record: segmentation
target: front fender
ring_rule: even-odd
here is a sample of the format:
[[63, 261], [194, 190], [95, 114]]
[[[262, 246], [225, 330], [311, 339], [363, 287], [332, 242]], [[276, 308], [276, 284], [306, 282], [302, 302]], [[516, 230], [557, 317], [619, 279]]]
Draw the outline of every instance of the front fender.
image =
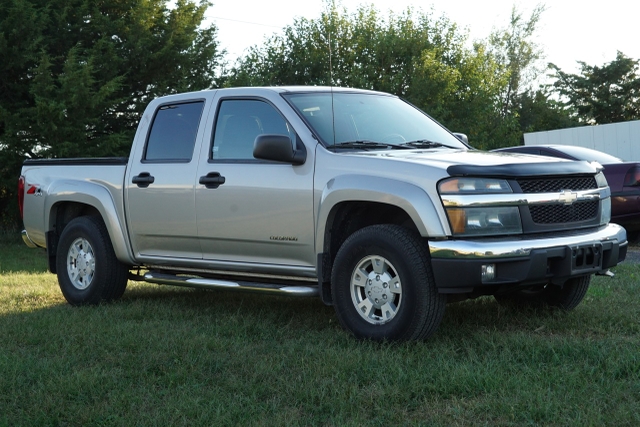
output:
[[421, 188], [413, 184], [388, 178], [355, 174], [343, 175], [330, 180], [322, 190], [317, 217], [316, 236], [316, 253], [324, 252], [324, 239], [328, 218], [333, 208], [343, 202], [361, 201], [382, 203], [396, 206], [406, 212], [413, 221], [421, 235], [425, 237], [444, 236], [446, 229], [436, 208], [428, 194]]
[[56, 219], [51, 217], [55, 206], [61, 203], [76, 203], [91, 206], [99, 212], [106, 226], [117, 258], [122, 262], [129, 265], [136, 264], [129, 246], [126, 226], [121, 221], [122, 217], [118, 214], [117, 205], [112, 193], [105, 187], [97, 183], [87, 181], [67, 180], [58, 180], [51, 184], [47, 192], [44, 207], [45, 223], [51, 231]]

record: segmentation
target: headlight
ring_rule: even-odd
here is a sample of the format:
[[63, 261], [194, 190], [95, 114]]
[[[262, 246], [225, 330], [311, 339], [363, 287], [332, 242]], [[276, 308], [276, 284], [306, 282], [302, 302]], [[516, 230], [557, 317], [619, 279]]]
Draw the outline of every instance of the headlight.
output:
[[454, 235], [471, 235], [473, 236], [490, 235], [518, 234], [522, 233], [522, 228], [520, 216], [518, 208], [514, 206], [512, 207], [493, 207], [471, 208], [447, 208], [446, 211]]
[[467, 206], [463, 203], [456, 203], [451, 200], [445, 203], [445, 208], [451, 229], [454, 235], [479, 236], [515, 234], [522, 234], [522, 224], [519, 210], [517, 206], [491, 206], [491, 194], [500, 194], [510, 193], [514, 192], [506, 180], [487, 178], [450, 178], [439, 182], [439, 191], [445, 200], [447, 195], [454, 196], [460, 202], [468, 196], [476, 196], [484, 193], [489, 204], [480, 207], [474, 206]]
[[451, 178], [441, 181], [439, 184], [439, 190], [440, 194], [466, 194], [473, 193], [477, 194], [488, 193], [512, 193], [512, 190], [507, 181], [499, 179], [477, 178]]

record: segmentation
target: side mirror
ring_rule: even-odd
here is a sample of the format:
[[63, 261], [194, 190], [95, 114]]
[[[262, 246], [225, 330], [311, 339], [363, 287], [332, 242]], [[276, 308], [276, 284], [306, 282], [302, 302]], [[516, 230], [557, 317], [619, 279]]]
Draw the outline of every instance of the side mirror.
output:
[[306, 160], [306, 151], [303, 146], [295, 150], [293, 148], [290, 137], [285, 135], [270, 135], [264, 134], [257, 137], [254, 144], [253, 156], [258, 159], [268, 160], [289, 163], [296, 165], [304, 164]]
[[462, 133], [455, 133], [454, 131], [453, 135], [463, 142], [468, 145], [469, 143], [469, 141], [467, 135]]

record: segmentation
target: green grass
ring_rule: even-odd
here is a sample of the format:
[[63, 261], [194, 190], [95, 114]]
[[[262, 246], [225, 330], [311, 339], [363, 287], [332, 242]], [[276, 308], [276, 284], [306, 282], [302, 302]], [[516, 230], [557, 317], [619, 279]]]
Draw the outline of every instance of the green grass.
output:
[[65, 303], [54, 276], [47, 273], [44, 252], [29, 249], [15, 239], [3, 238], [0, 243], [0, 426], [169, 425], [426, 425], [443, 426], [492, 425], [623, 426], [640, 425], [640, 265], [624, 264], [616, 269], [616, 278], [595, 278], [584, 302], [570, 314], [552, 310], [521, 312], [499, 306], [489, 297], [448, 306], [441, 329], [426, 343], [384, 344], [356, 341], [340, 329], [331, 307], [326, 307], [317, 300], [187, 289], [132, 283], [120, 302], [93, 307], [74, 308]]

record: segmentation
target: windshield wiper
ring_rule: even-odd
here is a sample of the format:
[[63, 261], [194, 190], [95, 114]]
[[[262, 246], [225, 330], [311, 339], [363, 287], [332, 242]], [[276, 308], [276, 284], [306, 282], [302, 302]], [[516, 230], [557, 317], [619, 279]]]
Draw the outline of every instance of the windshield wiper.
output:
[[400, 144], [400, 145], [404, 147], [427, 148], [445, 147], [452, 148], [448, 146], [438, 142], [428, 140], [424, 139], [426, 140], [419, 140], [411, 141]]
[[344, 148], [369, 149], [383, 148], [400, 149], [405, 149], [410, 147], [406, 147], [396, 144], [392, 144], [386, 143], [367, 140], [357, 140], [355, 141], [348, 141], [334, 144], [329, 147]]

